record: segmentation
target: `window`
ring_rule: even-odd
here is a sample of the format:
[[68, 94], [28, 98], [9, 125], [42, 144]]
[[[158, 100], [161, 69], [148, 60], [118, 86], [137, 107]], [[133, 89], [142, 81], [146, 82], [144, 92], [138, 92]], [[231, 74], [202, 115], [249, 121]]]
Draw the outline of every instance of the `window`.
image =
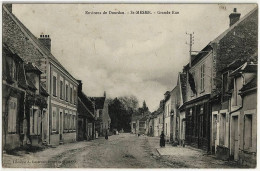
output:
[[204, 90], [204, 85], [205, 79], [204, 81], [205, 73], [205, 64], [202, 64], [200, 70], [201, 78], [200, 82], [201, 80], [201, 85], [200, 89], [201, 87], [201, 92], [205, 91]]
[[66, 85], [66, 101], [68, 101], [68, 93], [69, 89], [67, 83]]
[[76, 106], [77, 98], [77, 92], [75, 86], [74, 88], [74, 103]]
[[60, 99], [63, 99], [63, 82], [64, 81], [60, 80]]
[[53, 96], [55, 96], [56, 98], [57, 94], [57, 80], [56, 76], [53, 76]]
[[245, 114], [244, 122], [245, 128], [244, 126], [245, 131], [244, 142], [245, 146], [243, 147], [246, 149], [252, 148], [252, 138], [253, 136], [252, 131], [253, 133], [252, 128], [253, 128], [252, 125], [252, 116], [251, 114], [247, 114], [246, 116]]
[[17, 67], [15, 62], [13, 58], [9, 58], [8, 62], [9, 60], [8, 64], [10, 68], [10, 75], [12, 80], [17, 80]]
[[73, 130], [76, 130], [76, 125], [75, 122], [76, 124], [75, 114], [73, 117]]
[[167, 122], [166, 124], [166, 136], [167, 134]]
[[52, 115], [52, 131], [57, 131], [57, 119], [56, 108], [53, 108]]
[[[189, 86], [190, 88], [189, 87], [190, 91], [190, 96], [193, 97], [195, 95], [193, 91], [195, 91], [191, 89], [191, 86]], [[195, 72], [194, 74], [193, 70], [189, 76], [192, 76], [194, 80]], [[195, 83], [195, 80], [194, 81]], [[196, 90], [196, 87], [195, 88]]]
[[39, 123], [41, 115], [40, 110], [36, 109], [31, 109], [30, 112], [30, 134], [33, 135], [39, 135], [40, 133], [40, 125]]
[[72, 98], [73, 100], [72, 93], [73, 95], [72, 87], [70, 87], [70, 101], [72, 104]]
[[17, 100], [18, 99], [14, 98], [11, 97], [9, 101], [8, 116], [8, 133], [16, 133], [17, 131], [16, 125], [17, 121]]
[[70, 116], [69, 120], [70, 124], [69, 129], [72, 130], [73, 128], [73, 126], [72, 115], [68, 115]]

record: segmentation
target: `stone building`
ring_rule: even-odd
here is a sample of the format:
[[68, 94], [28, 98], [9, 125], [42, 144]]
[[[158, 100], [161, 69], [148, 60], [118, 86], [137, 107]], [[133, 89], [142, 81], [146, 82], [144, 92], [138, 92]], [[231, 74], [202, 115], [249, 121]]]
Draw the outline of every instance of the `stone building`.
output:
[[47, 144], [57, 145], [66, 142], [71, 142], [76, 140], [77, 93], [78, 83], [76, 79], [67, 71], [51, 53], [51, 40], [49, 35], [42, 35], [38, 38], [34, 36], [12, 12], [12, 5], [8, 4], [3, 5], [3, 40], [11, 50], [18, 55], [26, 62], [32, 62], [42, 71], [41, 78], [41, 83], [49, 95], [48, 99], [47, 118]]
[[246, 59], [253, 55], [257, 50], [257, 7], [240, 19], [240, 15], [234, 8], [234, 12], [230, 14], [230, 27], [205, 47], [196, 55], [192, 56], [189, 64], [185, 66], [185, 71], [187, 74], [187, 82], [189, 86], [187, 86], [186, 95], [187, 100], [183, 105], [186, 111], [186, 129], [185, 142], [195, 147], [203, 149], [208, 151], [212, 151], [214, 142], [211, 137], [212, 131], [211, 132], [212, 122], [212, 112], [219, 111], [221, 110], [221, 105], [214, 100], [220, 94], [222, 86], [222, 70], [230, 63], [239, 58]]
[[[238, 160], [241, 164], [250, 166], [251, 167], [256, 167], [257, 159], [257, 65], [256, 65], [248, 64], [242, 66], [246, 68], [241, 68], [236, 74], [235, 72], [233, 76], [241, 74], [242, 78], [246, 78], [242, 88], [239, 90], [239, 94], [242, 98], [242, 107], [237, 119], [238, 119], [240, 127], [239, 129], [240, 137], [238, 140], [239, 147], [236, 149], [237, 147], [235, 143], [235, 127], [233, 128], [232, 126], [235, 126], [236, 123], [234, 119], [235, 119], [235, 113], [231, 116], [232, 120], [231, 125], [231, 136], [230, 134], [231, 142], [231, 154], [232, 156], [233, 149], [238, 150]], [[249, 66], [251, 65], [252, 69], [249, 69]], [[248, 77], [243, 77], [247, 75]], [[233, 153], [234, 157], [235, 159], [235, 155]]]
[[[232, 150], [231, 137], [232, 135], [231, 130], [233, 119], [237, 120], [236, 116], [230, 117], [234, 115], [239, 111], [236, 111], [242, 103], [242, 98], [237, 93], [236, 96], [238, 105], [233, 104], [232, 95], [234, 95], [234, 91], [238, 92], [238, 88], [234, 89], [234, 84], [242, 89], [243, 83], [239, 81], [235, 82], [230, 76], [231, 73], [238, 68], [248, 60], [253, 61], [257, 61], [256, 57], [257, 49], [258, 8], [255, 8], [250, 12], [243, 17], [244, 18], [239, 19], [240, 14], [235, 12], [230, 15], [230, 26], [228, 30], [227, 30], [212, 42], [215, 50], [215, 61], [213, 73], [215, 73], [216, 77], [219, 81], [215, 84], [214, 94], [212, 94], [211, 103], [212, 108], [212, 112], [211, 143], [211, 152], [216, 153], [217, 157], [223, 159], [227, 160], [231, 158], [238, 160], [238, 144]], [[237, 17], [235, 24], [232, 17], [235, 13]], [[242, 78], [236, 78], [242, 80]]]
[[8, 150], [18, 147], [26, 145], [41, 145], [45, 142], [47, 133], [46, 114], [48, 93], [44, 89], [40, 83], [40, 79], [41, 71], [35, 66], [31, 63], [25, 64], [23, 60], [8, 47], [4, 41], [3, 46], [3, 51], [2, 55], [3, 63], [3, 85], [3, 95], [2, 99], [3, 113], [3, 149]]
[[154, 113], [154, 136], [156, 137], [160, 136], [161, 132], [162, 134], [163, 128], [163, 122], [164, 104], [163, 100], [161, 100], [159, 106], [159, 107]]
[[26, 140], [24, 137], [24, 121], [24, 117], [25, 113], [24, 112], [25, 100], [27, 85], [26, 78], [24, 70], [24, 63], [22, 59], [16, 54], [11, 51], [7, 45], [3, 44], [2, 59], [2, 68], [3, 66], [2, 75], [2, 133], [2, 137], [3, 149], [7, 150], [12, 149], [24, 144], [24, 140], [26, 144]]

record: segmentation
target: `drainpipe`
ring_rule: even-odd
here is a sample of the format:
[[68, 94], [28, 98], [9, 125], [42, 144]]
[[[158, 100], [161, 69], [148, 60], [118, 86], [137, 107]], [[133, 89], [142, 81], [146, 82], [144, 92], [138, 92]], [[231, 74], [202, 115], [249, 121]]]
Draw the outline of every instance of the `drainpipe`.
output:
[[[229, 137], [229, 149], [231, 149], [231, 143], [230, 145], [231, 139], [231, 132], [230, 132], [231, 130], [231, 114], [240, 110], [244, 107], [242, 106], [244, 105], [241, 106], [237, 109], [233, 111], [232, 110], [229, 114], [229, 134], [230, 134]], [[242, 103], [243, 105], [243, 101]], [[238, 124], [240, 124], [239, 122]], [[231, 101], [230, 102], [231, 104]], [[231, 109], [231, 106], [230, 107]], [[231, 151], [230, 152], [231, 154]]]

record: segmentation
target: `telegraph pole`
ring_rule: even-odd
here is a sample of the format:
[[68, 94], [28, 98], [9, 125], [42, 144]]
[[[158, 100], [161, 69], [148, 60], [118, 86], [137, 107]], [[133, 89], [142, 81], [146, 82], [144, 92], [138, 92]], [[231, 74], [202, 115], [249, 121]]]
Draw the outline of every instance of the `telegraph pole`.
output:
[[192, 50], [192, 46], [194, 43], [194, 32], [192, 33], [187, 33], [186, 31], [186, 35], [189, 35], [190, 39], [188, 44], [187, 42], [185, 43], [189, 45], [190, 51], [189, 49], [190, 56], [189, 67], [191, 67], [191, 64], [192, 60], [191, 62]]

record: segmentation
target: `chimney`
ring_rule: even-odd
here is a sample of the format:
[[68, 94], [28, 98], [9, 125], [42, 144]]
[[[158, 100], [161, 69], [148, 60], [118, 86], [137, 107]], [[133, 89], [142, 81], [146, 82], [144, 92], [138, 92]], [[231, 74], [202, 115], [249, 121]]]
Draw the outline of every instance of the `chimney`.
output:
[[104, 97], [106, 97], [106, 91], [104, 91]]
[[78, 93], [82, 92], [82, 81], [81, 80], [77, 80], [78, 84], [79, 82], [78, 89]]
[[50, 52], [51, 50], [51, 40], [49, 36], [50, 35], [45, 35], [43, 34], [39, 36], [41, 37], [37, 39], [49, 50]]
[[12, 14], [12, 5], [13, 4], [7, 3], [3, 5], [6, 7]]
[[237, 8], [234, 8], [233, 13], [232, 12], [229, 16], [230, 20], [230, 27], [237, 22], [240, 18], [240, 16], [241, 14], [237, 12]]

